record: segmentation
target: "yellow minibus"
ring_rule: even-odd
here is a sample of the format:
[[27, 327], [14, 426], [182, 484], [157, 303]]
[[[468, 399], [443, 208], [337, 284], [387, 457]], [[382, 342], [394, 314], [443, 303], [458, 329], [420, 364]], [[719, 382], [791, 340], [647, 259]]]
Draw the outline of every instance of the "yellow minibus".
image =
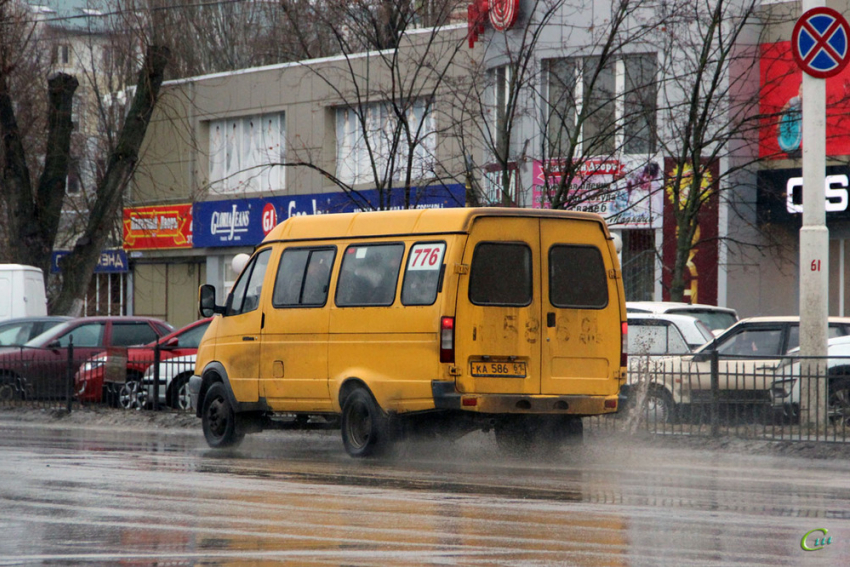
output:
[[618, 391], [626, 378], [626, 312], [620, 268], [613, 239], [601, 217], [592, 213], [500, 208], [461, 208], [370, 212], [293, 217], [276, 226], [257, 247], [222, 305], [215, 305], [215, 289], [208, 284], [200, 287], [200, 312], [205, 316], [216, 314], [198, 349], [195, 374], [190, 381], [191, 402], [211, 448], [236, 446], [246, 434], [268, 428], [340, 428], [346, 452], [355, 457], [381, 454], [409, 434], [458, 435], [478, 429], [493, 430], [500, 446], [518, 450], [545, 443], [574, 442], [582, 437], [581, 417], [617, 412]]

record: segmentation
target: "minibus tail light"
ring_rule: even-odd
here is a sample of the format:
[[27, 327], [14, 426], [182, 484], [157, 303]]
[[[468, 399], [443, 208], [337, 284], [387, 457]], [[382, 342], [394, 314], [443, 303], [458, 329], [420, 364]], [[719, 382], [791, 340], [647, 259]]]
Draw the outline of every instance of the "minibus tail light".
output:
[[445, 363], [454, 363], [454, 317], [441, 317], [440, 344], [440, 362]]
[[628, 363], [628, 323], [624, 321], [621, 324], [621, 352], [620, 367], [626, 367]]

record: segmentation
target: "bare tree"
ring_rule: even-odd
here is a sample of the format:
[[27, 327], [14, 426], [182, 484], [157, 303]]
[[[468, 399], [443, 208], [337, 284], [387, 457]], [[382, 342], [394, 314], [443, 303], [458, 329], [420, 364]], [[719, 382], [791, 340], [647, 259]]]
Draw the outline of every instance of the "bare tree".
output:
[[[664, 34], [657, 35], [662, 61], [661, 73], [664, 78], [663, 101], [659, 110], [659, 123], [664, 124], [664, 133], [660, 138], [664, 155], [671, 156], [666, 188], [676, 226], [675, 262], [665, 267], [671, 271], [670, 300], [681, 301], [685, 296], [685, 276], [692, 251], [707, 241], [699, 232], [700, 212], [714, 199], [734, 200], [735, 181], [742, 172], [757, 164], [758, 97], [756, 69], [758, 37], [753, 27], [759, 4], [754, 0], [739, 2], [717, 0], [708, 4], [679, 3], [675, 5], [675, 16], [669, 20]], [[727, 165], [719, 169], [720, 161], [727, 158]]]
[[[16, 114], [21, 94], [12, 89], [21, 82], [17, 74], [30, 51], [25, 40], [23, 48], [15, 52], [13, 42], [2, 44], [0, 68], [0, 131], [3, 135], [2, 158], [3, 165], [2, 194], [7, 213], [10, 244], [9, 256], [13, 261], [36, 265], [48, 274], [53, 249], [59, 230], [69, 169], [72, 159], [73, 101], [79, 82], [76, 77], [60, 73], [48, 79], [48, 105], [40, 110], [47, 115], [48, 135], [40, 152], [44, 159], [37, 185], [32, 183], [31, 164], [40, 161], [29, 156], [40, 149], [25, 144]], [[58, 313], [78, 314], [101, 250], [120, 210], [121, 196], [135, 164], [140, 146], [156, 101], [169, 55], [168, 49], [150, 46], [138, 75], [134, 101], [115, 141], [114, 149], [103, 157], [105, 168], [102, 177], [97, 183], [94, 199], [88, 212], [88, 222], [70, 254], [62, 261], [63, 273], [61, 290], [53, 300], [51, 310]], [[25, 17], [12, 21], [3, 10], [3, 25], [14, 26], [17, 33], [2, 36], [32, 40], [36, 35], [34, 24]]]
[[[448, 131], [440, 132], [441, 112], [451, 112], [439, 102], [448, 83], [457, 77], [452, 77], [458, 56], [465, 53], [465, 30], [458, 26], [451, 28], [419, 28], [420, 14], [411, 8], [412, 4], [387, 2], [339, 2], [339, 8], [346, 16], [341, 24], [318, 13], [313, 13], [324, 29], [329, 30], [341, 55], [336, 63], [308, 65], [309, 71], [332, 92], [335, 101], [337, 144], [336, 170], [330, 172], [318, 158], [290, 144], [286, 166], [304, 167], [318, 171], [348, 195], [361, 208], [387, 209], [395, 199], [394, 192], [401, 191], [401, 206], [406, 209], [415, 205], [414, 188], [458, 183], [462, 178], [462, 161], [440, 162], [435, 139]], [[456, 7], [456, 2], [430, 3], [429, 19], [445, 22]], [[362, 195], [362, 187], [377, 191], [377, 201], [371, 201]]]

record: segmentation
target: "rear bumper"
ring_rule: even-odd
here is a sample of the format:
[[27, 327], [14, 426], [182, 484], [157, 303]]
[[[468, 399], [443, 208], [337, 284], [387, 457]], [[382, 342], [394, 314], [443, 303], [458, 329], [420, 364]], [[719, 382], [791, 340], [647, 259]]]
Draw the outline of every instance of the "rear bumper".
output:
[[619, 398], [617, 394], [606, 396], [572, 395], [531, 395], [509, 394], [464, 394], [457, 392], [453, 381], [433, 381], [432, 385], [435, 407], [439, 409], [450, 409], [492, 414], [562, 414], [587, 416], [614, 413], [618, 412]]

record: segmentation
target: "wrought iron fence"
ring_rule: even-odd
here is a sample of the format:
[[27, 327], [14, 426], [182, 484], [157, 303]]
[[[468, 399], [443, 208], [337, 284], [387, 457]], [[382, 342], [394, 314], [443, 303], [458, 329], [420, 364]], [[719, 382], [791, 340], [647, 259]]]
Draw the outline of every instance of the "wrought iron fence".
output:
[[72, 410], [76, 407], [101, 404], [124, 409], [159, 409], [169, 407], [179, 410], [186, 410], [190, 407], [187, 386], [189, 377], [194, 372], [194, 356], [171, 357], [167, 347], [118, 347], [105, 349], [77, 348], [71, 343], [64, 346], [56, 345], [46, 348], [21, 347], [0, 352], [0, 407], [18, 406]]
[[634, 431], [642, 429], [661, 434], [684, 435], [728, 436], [777, 440], [816, 441], [850, 441], [850, 357], [781, 357], [769, 359], [757, 356], [721, 356], [716, 352], [699, 355], [656, 359], [636, 357], [631, 360], [629, 383], [623, 390], [620, 413], [588, 419], [590, 427]]
[[[623, 389], [619, 414], [585, 418], [587, 428], [627, 432], [644, 430], [659, 434], [678, 435], [730, 436], [776, 440], [848, 442], [850, 433], [850, 357], [786, 357], [767, 359], [756, 356], [723, 356], [713, 353], [663, 358], [631, 357], [628, 383]], [[194, 371], [194, 356], [176, 356], [166, 348], [116, 348], [95, 352], [69, 344], [61, 348], [20, 348], [0, 352], [0, 406], [17, 406], [72, 409], [80, 406], [101, 404], [128, 409], [190, 409], [187, 384]]]

